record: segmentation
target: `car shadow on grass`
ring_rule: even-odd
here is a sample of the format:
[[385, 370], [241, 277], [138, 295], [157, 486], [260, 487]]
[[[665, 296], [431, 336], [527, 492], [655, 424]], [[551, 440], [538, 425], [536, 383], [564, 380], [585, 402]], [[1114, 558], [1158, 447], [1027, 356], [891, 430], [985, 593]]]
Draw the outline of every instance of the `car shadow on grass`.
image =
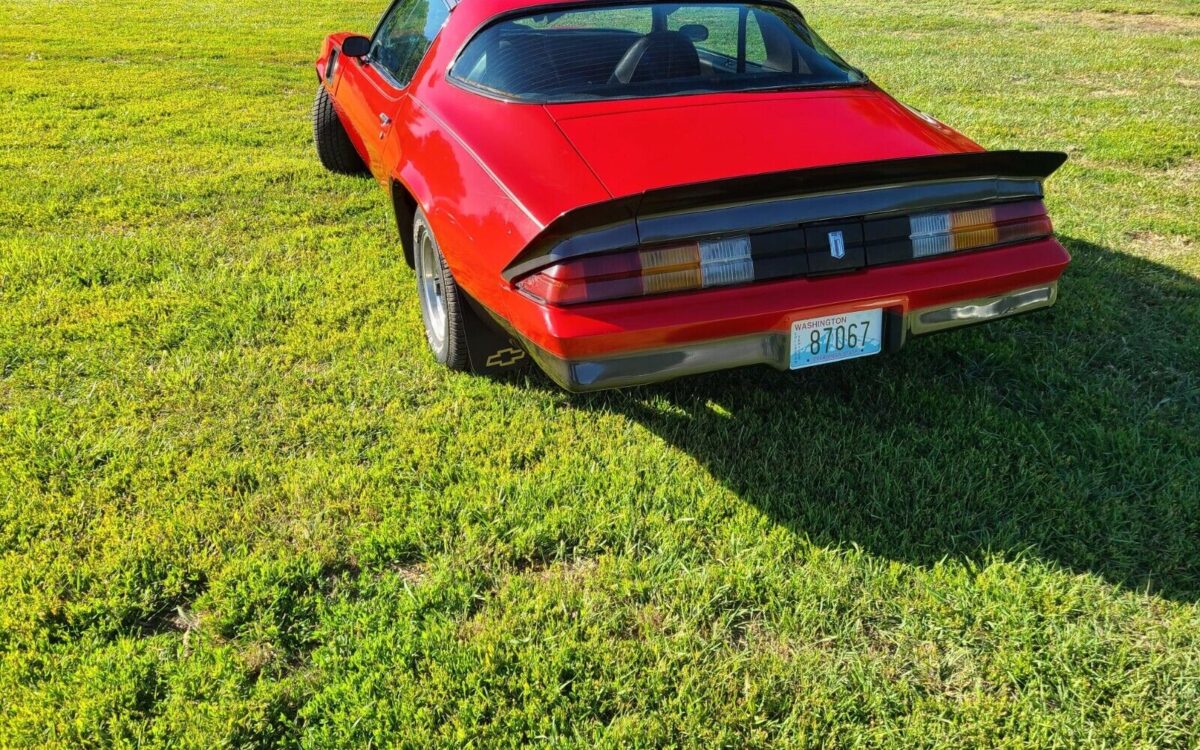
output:
[[627, 415], [691, 457], [745, 502], [754, 504], [778, 523], [822, 546], [854, 545], [887, 558], [928, 566], [947, 557], [981, 562], [995, 555], [1025, 555], [1076, 572], [1097, 574], [1109, 582], [1172, 599], [1194, 601], [1200, 594], [1200, 357], [1200, 288], [1195, 279], [1157, 264], [1079, 240], [1065, 239], [1076, 260], [1064, 279], [1059, 305], [1051, 311], [914, 340], [897, 356], [867, 359], [790, 374], [761, 367], [695, 377], [656, 386], [579, 397], [578, 405]]

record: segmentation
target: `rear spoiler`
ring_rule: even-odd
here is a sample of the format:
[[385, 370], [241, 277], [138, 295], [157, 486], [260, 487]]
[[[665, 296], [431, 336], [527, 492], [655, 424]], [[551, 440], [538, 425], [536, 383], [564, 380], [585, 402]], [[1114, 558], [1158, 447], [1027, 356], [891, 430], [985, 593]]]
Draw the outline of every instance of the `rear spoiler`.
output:
[[658, 189], [570, 210], [553, 221], [504, 269], [503, 276], [508, 282], [555, 262], [586, 255], [687, 238], [797, 226], [804, 223], [859, 216], [882, 216], [987, 201], [1042, 197], [1042, 182], [1064, 164], [1068, 156], [1059, 152], [991, 151], [865, 162], [755, 175]]

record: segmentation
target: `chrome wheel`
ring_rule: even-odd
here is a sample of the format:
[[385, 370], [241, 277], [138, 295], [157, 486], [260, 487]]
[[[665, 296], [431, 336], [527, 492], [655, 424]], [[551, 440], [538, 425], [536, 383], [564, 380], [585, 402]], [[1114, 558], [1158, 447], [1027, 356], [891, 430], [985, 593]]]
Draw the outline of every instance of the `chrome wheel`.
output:
[[445, 292], [440, 260], [437, 249], [428, 231], [423, 231], [419, 233], [416, 261], [420, 302], [428, 340], [431, 347], [435, 352], [440, 353], [445, 343], [447, 318]]
[[423, 211], [418, 210], [414, 219], [413, 250], [419, 304], [429, 346], [437, 362], [452, 370], [463, 371], [469, 367], [462, 303], [457, 286]]

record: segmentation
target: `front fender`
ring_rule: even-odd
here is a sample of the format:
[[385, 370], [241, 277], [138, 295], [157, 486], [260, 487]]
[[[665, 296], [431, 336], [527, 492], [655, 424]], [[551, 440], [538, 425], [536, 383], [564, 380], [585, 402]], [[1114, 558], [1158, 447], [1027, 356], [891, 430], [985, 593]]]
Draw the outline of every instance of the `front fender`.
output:
[[316, 73], [319, 82], [325, 83], [329, 74], [330, 62], [335, 52], [340, 53], [342, 43], [347, 37], [351, 35], [351, 32], [339, 32], [328, 36], [323, 41], [321, 50], [315, 64]]

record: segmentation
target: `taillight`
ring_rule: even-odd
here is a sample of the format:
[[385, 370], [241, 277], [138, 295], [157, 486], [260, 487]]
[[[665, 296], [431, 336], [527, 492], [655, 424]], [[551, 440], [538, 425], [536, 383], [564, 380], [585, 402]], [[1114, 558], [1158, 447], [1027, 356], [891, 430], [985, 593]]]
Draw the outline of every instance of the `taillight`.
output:
[[518, 286], [527, 293], [547, 303], [563, 305], [746, 283], [755, 280], [749, 235], [569, 260], [550, 266], [519, 281]]
[[915, 215], [910, 217], [912, 252], [913, 258], [923, 258], [952, 252], [977, 249], [1044, 237], [1052, 233], [1051, 223], [1042, 201], [1028, 201], [944, 212]]
[[775, 229], [758, 233], [585, 257], [555, 263], [515, 282], [525, 293], [547, 304], [567, 305], [740, 284], [795, 276], [843, 273], [860, 269], [1044, 238], [1052, 234], [1051, 222], [1040, 199], [937, 212], [863, 219], [849, 219]]

